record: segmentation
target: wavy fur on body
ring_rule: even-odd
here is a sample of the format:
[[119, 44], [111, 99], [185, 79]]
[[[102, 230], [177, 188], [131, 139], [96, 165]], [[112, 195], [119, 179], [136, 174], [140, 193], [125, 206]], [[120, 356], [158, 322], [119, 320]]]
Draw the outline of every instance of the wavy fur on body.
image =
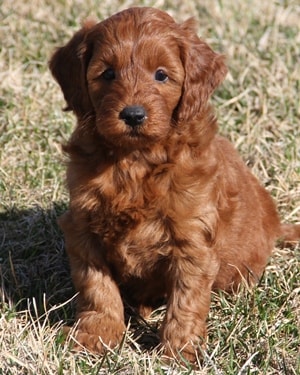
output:
[[[125, 331], [123, 298], [142, 313], [149, 312], [165, 299], [167, 303], [166, 315], [161, 330], [161, 340], [167, 355], [175, 355], [181, 351], [188, 360], [194, 360], [196, 346], [204, 342], [206, 335], [206, 322], [212, 289], [235, 290], [242, 280], [251, 284], [260, 278], [274, 245], [275, 238], [286, 236], [292, 241], [300, 237], [300, 226], [281, 226], [273, 200], [244, 164], [231, 144], [217, 134], [216, 119], [207, 100], [224, 78], [227, 71], [223, 56], [213, 52], [207, 44], [197, 37], [193, 20], [178, 24], [164, 12], [150, 8], [132, 8], [117, 14], [100, 23], [88, 21], [69, 43], [55, 52], [50, 63], [50, 69], [60, 85], [67, 103], [67, 109], [72, 110], [77, 118], [77, 126], [65, 148], [70, 158], [68, 165], [67, 180], [70, 196], [70, 209], [59, 219], [65, 238], [74, 284], [78, 292], [76, 341], [91, 350], [101, 352], [104, 344], [114, 346], [120, 342]], [[129, 124], [122, 116], [124, 108], [141, 107], [145, 115], [139, 124]]]

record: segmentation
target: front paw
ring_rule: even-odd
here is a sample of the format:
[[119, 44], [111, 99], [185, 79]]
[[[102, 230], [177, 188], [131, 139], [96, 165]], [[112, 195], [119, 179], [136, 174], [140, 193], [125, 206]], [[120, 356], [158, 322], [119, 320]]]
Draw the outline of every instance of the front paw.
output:
[[124, 322], [120, 321], [115, 321], [111, 318], [101, 316], [101, 314], [97, 314], [93, 315], [90, 315], [80, 318], [75, 328], [65, 327], [63, 331], [68, 337], [72, 350], [79, 351], [85, 349], [94, 353], [102, 354], [108, 348], [113, 348], [120, 344], [126, 330]]
[[170, 360], [175, 359], [181, 363], [186, 363], [195, 364], [201, 362], [203, 358], [203, 354], [206, 348], [206, 346], [202, 339], [198, 339], [198, 340], [191, 342], [186, 343], [177, 347], [173, 345], [168, 342], [163, 344], [163, 352], [164, 358]]
[[174, 358], [183, 363], [188, 362], [193, 364], [199, 362], [203, 357], [203, 353], [206, 348], [206, 329], [204, 325], [200, 329], [198, 326], [198, 334], [190, 332], [184, 332], [184, 330], [176, 329], [172, 330], [172, 333], [167, 330], [162, 333], [162, 343], [164, 356], [170, 358]]

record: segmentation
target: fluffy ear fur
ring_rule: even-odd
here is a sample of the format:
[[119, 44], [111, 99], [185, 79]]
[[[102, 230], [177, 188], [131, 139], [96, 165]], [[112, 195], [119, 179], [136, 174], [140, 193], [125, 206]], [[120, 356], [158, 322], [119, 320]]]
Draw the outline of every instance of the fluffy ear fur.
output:
[[227, 73], [227, 69], [224, 56], [216, 53], [203, 41], [197, 35], [195, 29], [195, 23], [194, 19], [190, 19], [180, 25], [183, 36], [181, 47], [181, 57], [186, 74], [183, 89], [182, 97], [177, 111], [178, 120], [186, 122], [193, 119], [201, 110], [204, 107], [213, 91], [222, 83]]
[[86, 69], [89, 57], [91, 53], [84, 41], [88, 32], [97, 22], [89, 20], [83, 26], [64, 47], [58, 48], [52, 57], [49, 64], [50, 70], [62, 89], [67, 105], [66, 110], [72, 110], [78, 117], [82, 117], [92, 110], [92, 106], [90, 102], [86, 86]]

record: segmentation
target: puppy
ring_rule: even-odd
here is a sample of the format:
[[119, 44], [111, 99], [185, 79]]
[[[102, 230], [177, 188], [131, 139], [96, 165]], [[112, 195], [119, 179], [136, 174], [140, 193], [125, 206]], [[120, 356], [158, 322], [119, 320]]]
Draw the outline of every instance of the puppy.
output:
[[113, 347], [120, 342], [125, 330], [123, 298], [142, 313], [149, 312], [165, 299], [167, 305], [165, 317], [160, 331], [161, 341], [167, 356], [181, 355], [193, 362], [196, 348], [204, 344], [206, 336], [206, 319], [208, 314], [212, 289], [236, 290], [241, 281], [251, 284], [258, 281], [272, 251], [275, 239], [286, 236], [286, 240], [297, 240], [300, 236], [300, 226], [281, 225], [273, 200], [244, 164], [231, 144], [225, 139], [217, 135], [217, 123], [208, 99], [223, 80], [227, 71], [223, 56], [216, 53], [202, 40], [197, 37], [193, 19], [178, 25], [167, 13], [151, 8], [132, 8], [121, 12], [99, 23], [88, 20], [66, 45], [55, 52], [50, 62], [50, 69], [62, 90], [69, 109], [77, 116], [77, 125], [64, 150], [69, 156], [67, 182], [70, 193], [70, 208], [59, 220], [65, 236], [66, 248], [70, 261], [73, 282], [78, 293], [76, 341], [79, 345], [101, 353], [106, 345]]

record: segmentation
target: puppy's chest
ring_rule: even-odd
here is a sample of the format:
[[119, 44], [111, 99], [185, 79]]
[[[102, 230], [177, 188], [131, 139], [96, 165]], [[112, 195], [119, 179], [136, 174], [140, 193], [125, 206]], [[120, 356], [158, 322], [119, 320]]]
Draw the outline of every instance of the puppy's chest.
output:
[[172, 165], [165, 163], [154, 168], [139, 162], [126, 163], [114, 165], [99, 173], [93, 180], [93, 188], [91, 193], [97, 201], [95, 205], [98, 207], [97, 214], [100, 218], [102, 215], [105, 222], [108, 215], [114, 224], [116, 232], [120, 227], [124, 231], [124, 227], [132, 228], [133, 224], [141, 221], [143, 217], [148, 217], [149, 212], [153, 213], [158, 210], [168, 209], [168, 205], [165, 204], [167, 196], [173, 182], [172, 175]]
[[139, 170], [137, 176], [137, 171], [115, 172], [100, 176], [98, 180], [98, 193], [99, 203], [90, 215], [90, 227], [92, 232], [97, 234], [100, 242], [105, 250], [107, 260], [118, 269], [122, 269], [123, 277], [133, 275], [140, 276], [144, 275], [151, 269], [155, 268], [172, 252], [172, 244], [176, 239], [176, 222], [170, 219], [170, 214], [174, 215], [174, 207], [170, 201], [175, 201], [174, 196], [169, 200], [170, 191], [171, 177], [167, 166], [158, 169], [151, 173]]
[[127, 173], [122, 176], [112, 179], [110, 184], [107, 179], [105, 180], [106, 189], [101, 186], [100, 193], [98, 192], [97, 196], [101, 195], [97, 208], [92, 214], [92, 218], [91, 223], [93, 228], [102, 238], [107, 243], [111, 242], [115, 244], [141, 237], [145, 237], [148, 231], [154, 231], [157, 227], [166, 226], [163, 219], [168, 213], [169, 207], [165, 204], [167, 199], [166, 195], [168, 188], [165, 184], [157, 181], [153, 181], [153, 176], [132, 176], [132, 173]]

